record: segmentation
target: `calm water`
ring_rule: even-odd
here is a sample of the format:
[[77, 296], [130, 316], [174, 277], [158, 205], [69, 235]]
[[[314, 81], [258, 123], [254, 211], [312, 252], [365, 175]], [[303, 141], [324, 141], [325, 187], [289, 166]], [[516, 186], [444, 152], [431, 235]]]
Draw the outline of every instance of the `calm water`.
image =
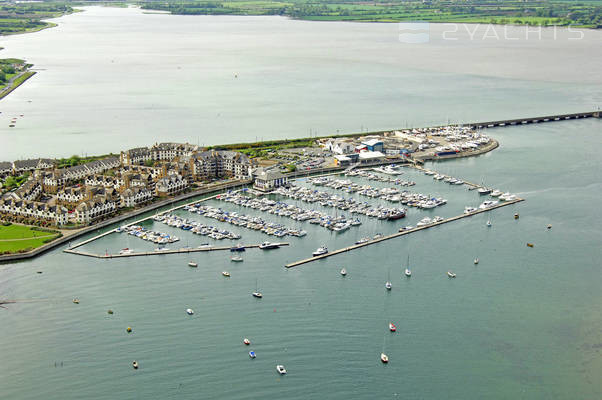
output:
[[[308, 237], [286, 239], [292, 246], [268, 252], [247, 251], [241, 264], [230, 263], [228, 251], [195, 255], [199, 269], [187, 268], [190, 255], [160, 256], [119, 260], [98, 260], [63, 254], [60, 248], [34, 260], [0, 266], [0, 298], [24, 300], [0, 310], [1, 397], [9, 399], [112, 399], [219, 398], [362, 399], [370, 397], [426, 399], [592, 399], [602, 397], [602, 290], [601, 257], [602, 217], [598, 203], [602, 195], [601, 120], [585, 120], [489, 130], [502, 146], [485, 156], [432, 165], [437, 170], [520, 194], [526, 202], [292, 269], [283, 269], [283, 263], [307, 257], [321, 243], [337, 249], [363, 236], [391, 232], [426, 215], [457, 216], [465, 205], [479, 204], [478, 194], [408, 171], [405, 176], [418, 182], [412, 190], [448, 197], [448, 205], [425, 213], [410, 209], [407, 221], [388, 223], [366, 220], [362, 226], [335, 236], [318, 227], [247, 209], [239, 211], [307, 229]], [[404, 120], [427, 123], [452, 118], [479, 119], [580, 109], [601, 97], [599, 77], [580, 73], [596, 65], [562, 59], [576, 68], [560, 68], [554, 62], [540, 75], [523, 66], [505, 67], [534, 45], [521, 44], [514, 53], [505, 51], [503, 46], [456, 42], [455, 63], [433, 62], [436, 52], [425, 45], [418, 50], [422, 61], [385, 51], [398, 44], [395, 25], [321, 24], [266, 18], [214, 18], [144, 15], [135, 10], [95, 9], [63, 19], [61, 27], [32, 35], [2, 39], [6, 54], [25, 56], [45, 71], [0, 103], [3, 113], [25, 113], [16, 130], [0, 132], [12, 138], [0, 150], [2, 158], [38, 152], [68, 154], [90, 146], [96, 151], [119, 150], [118, 139], [131, 146], [169, 138], [219, 140], [209, 134], [218, 128], [228, 132], [228, 142], [259, 134], [273, 137], [305, 134], [310, 128], [357, 130], [361, 124], [399, 126]], [[149, 249], [153, 246], [136, 238], [114, 234], [85, 248], [99, 252], [123, 248]], [[177, 233], [183, 240], [174, 246], [197, 245], [207, 239], [157, 224], [155, 229]], [[271, 237], [225, 224], [226, 229], [242, 233], [244, 243], [258, 243]], [[598, 62], [599, 52], [583, 53], [563, 47], [574, 56]], [[544, 51], [544, 58], [525, 58], [523, 63], [536, 65], [559, 55]], [[492, 61], [470, 57], [476, 50], [499, 55]], [[413, 276], [408, 280], [401, 274], [409, 253]], [[282, 363], [290, 374], [278, 377], [274, 365]], [[385, 366], [378, 360], [383, 347], [391, 361]], [[251, 298], [257, 280], [264, 299]], [[217, 225], [215, 221], [181, 211], [183, 215]], [[395, 288], [387, 294], [383, 286], [389, 276]], [[395, 321], [399, 332], [389, 334], [387, 322]], [[454, 281], [444, 276], [447, 269], [458, 273]], [[231, 204], [212, 201], [213, 205], [236, 210]], [[373, 59], [362, 55], [363, 50], [381, 54]], [[130, 367], [134, 358], [142, 365], [137, 372]], [[343, 265], [349, 270], [346, 279], [338, 274]], [[241, 343], [244, 336], [253, 341], [249, 349]], [[228, 280], [220, 275], [226, 268], [233, 276]], [[156, 59], [156, 68], [139, 68]], [[381, 40], [369, 50], [366, 45], [376, 38]], [[250, 349], [258, 354], [254, 361], [247, 357]], [[195, 309], [194, 317], [184, 314], [188, 307]], [[494, 227], [484, 227], [489, 216]]]
[[[228, 251], [193, 256], [158, 256], [104, 261], [63, 254], [60, 248], [36, 260], [0, 266], [0, 290], [3, 298], [41, 300], [14, 304], [0, 311], [3, 369], [0, 379], [4, 397], [12, 399], [129, 398], [248, 398], [284, 396], [291, 399], [324, 398], [339, 399], [377, 397], [479, 399], [483, 398], [584, 399], [600, 398], [602, 305], [600, 259], [602, 220], [597, 201], [601, 197], [600, 120], [586, 120], [490, 130], [502, 144], [498, 150], [481, 157], [433, 165], [438, 170], [519, 193], [528, 201], [489, 213], [494, 227], [485, 228], [486, 216], [477, 216], [286, 271], [282, 264], [305, 257], [323, 242], [334, 249], [355, 241], [357, 237], [394, 231], [400, 224], [366, 220], [361, 227], [335, 236], [316, 226], [247, 209], [238, 210], [309, 230], [304, 239], [290, 238], [291, 246], [270, 252], [246, 251], [244, 263], [230, 263]], [[479, 195], [409, 171], [405, 175], [418, 183], [412, 190], [448, 197], [449, 204], [432, 212], [410, 210], [406, 223], [414, 224], [423, 215], [456, 216], [466, 205], [479, 203]], [[98, 253], [128, 247], [140, 250], [154, 247], [134, 237], [115, 234], [85, 247]], [[183, 238], [176, 246], [197, 245], [207, 239], [157, 223], [154, 228]], [[242, 242], [255, 243], [271, 237], [228, 225], [224, 227], [243, 234]], [[401, 274], [409, 252], [414, 276], [409, 281]], [[259, 301], [251, 297], [256, 278], [265, 298]], [[284, 364], [290, 373], [281, 379], [273, 369], [278, 362]], [[384, 348], [392, 361], [384, 367], [377, 358]], [[385, 325], [390, 319], [398, 325], [398, 333], [390, 335]], [[182, 215], [214, 224], [218, 222], [181, 211]], [[383, 285], [389, 275], [395, 287], [387, 294]], [[200, 263], [197, 270], [185, 266], [192, 257]], [[444, 273], [451, 268], [459, 277], [450, 281]], [[213, 205], [236, 210], [234, 205], [212, 201]], [[137, 372], [130, 367], [133, 358], [142, 364]], [[345, 279], [338, 274], [342, 265], [350, 272]], [[243, 336], [253, 341], [249, 349], [241, 344]], [[257, 359], [249, 360], [247, 350], [257, 351]], [[219, 272], [229, 270], [233, 277], [225, 280]], [[188, 306], [196, 311], [192, 318], [183, 312]], [[573, 146], [575, 136], [588, 146]], [[516, 210], [522, 215], [517, 222], [511, 217]], [[482, 260], [477, 267], [471, 262], [476, 255]], [[125, 327], [132, 326], [135, 333], [127, 335]], [[71, 303], [75, 296], [82, 301], [78, 306]]]
[[[213, 17], [146, 14], [136, 9], [89, 8], [84, 12], [57, 19], [59, 26], [38, 33], [0, 38], [1, 56], [25, 58], [41, 71], [30, 81], [0, 102], [0, 140], [11, 145], [0, 147], [0, 160], [37, 156], [65, 156], [106, 152], [168, 140], [206, 144], [304, 136], [439, 124], [449, 121], [471, 121], [589, 110], [602, 104], [602, 54], [599, 50], [602, 31], [585, 31], [583, 40], [570, 40], [579, 36], [562, 31], [543, 30], [541, 38], [523, 28], [509, 28], [507, 36], [519, 40], [504, 40], [503, 28], [497, 27], [498, 41], [483, 28], [458, 26], [458, 32], [443, 36], [450, 26], [432, 24], [429, 44], [401, 44], [398, 24], [319, 23], [272, 17]], [[21, 115], [15, 128], [8, 128], [11, 118]]]

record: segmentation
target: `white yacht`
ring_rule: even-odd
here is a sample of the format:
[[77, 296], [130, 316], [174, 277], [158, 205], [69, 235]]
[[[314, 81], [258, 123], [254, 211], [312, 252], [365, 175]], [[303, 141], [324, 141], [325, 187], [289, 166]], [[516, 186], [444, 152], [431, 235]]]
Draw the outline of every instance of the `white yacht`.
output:
[[480, 204], [478, 208], [482, 210], [482, 209], [486, 209], [494, 206], [499, 203], [498, 202], [498, 201], [487, 200]]
[[326, 246], [321, 246], [323, 247], [320, 247], [315, 251], [311, 254], [315, 257], [316, 256], [319, 256], [328, 253], [328, 250]]
[[490, 194], [491, 197], [498, 197], [502, 194], [504, 194], [501, 191], [496, 189], [497, 190], [493, 190]]
[[466, 214], [469, 214], [473, 212], [477, 211], [477, 208], [469, 206], [466, 206], [464, 210], [465, 215]]

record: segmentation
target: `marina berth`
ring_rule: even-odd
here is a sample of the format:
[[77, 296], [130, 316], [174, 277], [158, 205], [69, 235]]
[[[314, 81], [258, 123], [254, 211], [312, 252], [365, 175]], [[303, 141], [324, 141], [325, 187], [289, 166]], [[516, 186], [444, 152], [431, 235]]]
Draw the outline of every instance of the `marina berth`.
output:
[[[254, 230], [260, 231], [266, 234], [279, 237], [290, 236], [302, 237], [306, 235], [305, 231], [299, 229], [289, 228], [281, 224], [267, 221], [260, 217], [256, 216], [250, 216], [233, 211], [232, 212], [209, 206], [199, 205], [191, 205], [186, 209], [190, 212], [206, 217], [215, 219], [221, 222], [225, 222], [237, 226]], [[221, 200], [240, 198], [236, 195], [222, 197]], [[198, 233], [203, 234], [203, 229]], [[197, 233], [193, 228], [193, 233]]]
[[[320, 184], [337, 190], [341, 190], [350, 193], [356, 193], [362, 196], [384, 200], [390, 202], [395, 202], [414, 207], [427, 209], [432, 208], [446, 204], [448, 200], [441, 198], [433, 197], [423, 194], [410, 192], [406, 190], [402, 191], [396, 188], [374, 188], [368, 185], [361, 185], [345, 180], [340, 180], [324, 177], [315, 179], [321, 179]], [[313, 192], [314, 197], [316, 195], [325, 196], [321, 194], [324, 193], [331, 199], [338, 200], [337, 197], [324, 192]], [[308, 182], [315, 184], [316, 180], [309, 178]], [[349, 199], [350, 202], [355, 199]]]
[[225, 239], [234, 240], [240, 239], [241, 235], [209, 225], [203, 224], [197, 221], [191, 220], [172, 214], [165, 214], [152, 218], [157, 222], [161, 222], [169, 226], [178, 228], [199, 235], [205, 236], [217, 240], [221, 240]]
[[[375, 181], [387, 183], [393, 183], [397, 185], [404, 186], [413, 186], [416, 184], [414, 181], [410, 181], [402, 180], [398, 178], [394, 178], [384, 177], [380, 175], [372, 173], [366, 170], [357, 169], [345, 172], [345, 176], [366, 178], [364, 179]], [[315, 183], [315, 180], [320, 178], [313, 178]], [[398, 171], [401, 173], [394, 175], [398, 175], [403, 172]], [[327, 182], [328, 180], [322, 181]]]
[[[255, 199], [239, 194], [232, 194], [225, 196], [220, 196], [221, 200], [245, 207], [249, 207], [254, 209], [283, 217], [287, 217], [300, 222], [308, 221], [312, 223], [318, 224], [323, 227], [338, 232], [342, 232], [348, 229], [352, 226], [358, 226], [362, 224], [358, 218], [349, 220], [342, 215], [335, 217], [319, 211], [305, 209], [279, 201], [278, 202], [264, 198], [262, 199]], [[293, 236], [301, 237], [306, 235], [306, 231], [302, 230], [294, 230]]]
[[[289, 188], [278, 188], [274, 193], [297, 200], [312, 203], [318, 203], [324, 207], [331, 207], [354, 214], [362, 214], [371, 218], [386, 220], [391, 215], [405, 215], [406, 211], [404, 208], [392, 207], [385, 207], [381, 205], [375, 205], [365, 202], [361, 202], [353, 198], [345, 199], [338, 196], [304, 187], [292, 186]], [[324, 225], [329, 225], [330, 220], [321, 218], [314, 218], [309, 220], [310, 223]], [[357, 226], [362, 222], [356, 219], [350, 221], [351, 226]], [[334, 220], [337, 222], [349, 222], [342, 216]]]
[[[176, 242], [180, 240], [178, 237], [170, 235], [169, 234], [156, 231], [149, 230], [138, 225], [131, 225], [124, 228], [120, 232], [126, 233], [130, 235], [153, 243], [162, 245]], [[123, 253], [120, 254], [129, 254], [132, 252], [128, 249], [122, 249]]]

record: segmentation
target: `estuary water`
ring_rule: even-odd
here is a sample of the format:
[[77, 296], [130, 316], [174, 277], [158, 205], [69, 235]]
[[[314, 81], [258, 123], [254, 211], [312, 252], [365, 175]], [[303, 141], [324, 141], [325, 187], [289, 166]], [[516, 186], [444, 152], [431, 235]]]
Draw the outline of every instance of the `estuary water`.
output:
[[[185, 141], [204, 145], [396, 128], [542, 115], [593, 110], [602, 103], [602, 54], [599, 50], [602, 32], [590, 30], [574, 33], [563, 30], [544, 29], [539, 33], [533, 28], [430, 24], [428, 43], [405, 43], [400, 24], [377, 24], [297, 21], [278, 17], [216, 17], [149, 14], [137, 9], [90, 7], [81, 12], [54, 20], [59, 26], [36, 33], [0, 38], [0, 57], [20, 57], [34, 64], [39, 73], [0, 102], [1, 161], [21, 158], [107, 153], [163, 141]], [[8, 128], [13, 117], [17, 117], [16, 127]]]
[[[230, 252], [103, 260], [64, 254], [61, 247], [33, 260], [0, 265], [0, 299], [20, 300], [0, 309], [1, 399], [249, 399], [254, 398], [327, 399], [404, 398], [409, 399], [593, 399], [602, 397], [602, 272], [602, 214], [598, 205], [602, 193], [601, 120], [590, 119], [486, 130], [501, 146], [482, 156], [426, 165], [435, 170], [518, 194], [527, 201], [288, 270], [282, 265], [308, 256], [323, 243], [333, 250], [379, 232], [390, 233], [425, 216], [461, 214], [465, 205], [478, 205], [483, 198], [464, 187], [451, 186], [407, 169], [402, 177], [418, 183], [409, 190], [448, 198], [449, 204], [431, 211], [409, 210], [407, 220], [386, 223], [362, 217], [363, 225], [336, 236], [319, 227], [216, 201], [207, 204], [307, 229], [305, 238], [284, 238], [292, 245], [273, 251], [247, 250], [242, 264], [229, 262]], [[60, 19], [60, 27], [31, 35], [1, 39], [6, 56], [22, 56], [44, 70], [0, 103], [2, 125], [7, 114], [24, 114], [13, 131], [2, 128], [1, 158], [91, 151], [100, 152], [162, 140], [190, 140], [197, 134], [206, 142], [246, 140], [251, 136], [288, 137], [304, 134], [311, 127], [325, 132], [404, 125], [404, 121], [428, 124], [447, 119], [481, 119], [581, 110], [600, 100], [599, 74], [583, 73], [599, 62], [599, 52], [547, 42], [535, 57], [521, 57], [538, 46], [526, 42], [511, 51], [507, 45], [454, 41], [455, 51], [419, 45], [415, 58], [385, 50], [399, 45], [396, 25], [311, 23], [274, 18], [208, 18], [141, 14], [139, 10], [95, 8]], [[149, 243], [123, 234], [112, 234], [83, 248], [94, 252], [153, 249]], [[242, 243], [257, 243], [274, 238], [179, 210], [178, 214], [240, 233]], [[157, 223], [145, 225], [175, 235], [183, 239], [170, 248], [214, 241]], [[474, 47], [497, 56], [492, 60], [477, 58]], [[409, 280], [402, 275], [409, 254], [413, 275]], [[548, 65], [541, 73], [533, 73], [525, 65]], [[260, 301], [250, 296], [256, 284], [264, 296]], [[283, 363], [289, 374], [281, 378], [274, 368]], [[379, 363], [382, 350], [390, 356], [389, 365]], [[396, 334], [387, 331], [389, 320], [398, 325]], [[202, 45], [209, 56], [190, 52]], [[393, 281], [392, 292], [385, 292], [385, 280]], [[200, 264], [196, 270], [185, 265], [193, 259]], [[458, 274], [454, 281], [446, 277], [448, 269]], [[241, 344], [244, 336], [253, 341], [250, 347]], [[247, 351], [255, 350], [258, 358], [250, 360]], [[225, 269], [233, 275], [228, 280], [220, 275]], [[344, 278], [338, 273], [343, 266], [349, 274]], [[353, 33], [354, 40], [336, 41]], [[298, 203], [307, 209], [321, 206]]]
[[[0, 311], [3, 370], [0, 380], [4, 399], [118, 399], [213, 398], [217, 399], [290, 398], [366, 399], [370, 397], [428, 399], [589, 399], [601, 397], [602, 299], [601, 249], [602, 216], [597, 203], [602, 194], [600, 121], [592, 119], [520, 127], [498, 128], [488, 131], [502, 146], [485, 156], [427, 165], [436, 170], [519, 194], [525, 202], [287, 270], [282, 264], [307, 257], [322, 243], [334, 250], [377, 232], [390, 233], [425, 216], [460, 214], [466, 205], [477, 205], [483, 198], [473, 191], [439, 182], [410, 169], [402, 177], [417, 182], [410, 190], [448, 198], [448, 204], [431, 211], [409, 210], [405, 221], [383, 222], [362, 217], [363, 225], [335, 235], [320, 227], [213, 200], [207, 204], [307, 229], [305, 238], [284, 238], [292, 245], [273, 251], [247, 250], [242, 263], [231, 263], [229, 251], [187, 255], [170, 255], [101, 260], [65, 254], [59, 248], [35, 260], [0, 266], [1, 298], [22, 300]], [[115, 233], [82, 248], [97, 253], [116, 252], [123, 247], [149, 251], [155, 246], [131, 236]], [[179, 236], [181, 241], [168, 247], [198, 246], [203, 242], [224, 244], [152, 221], [144, 226]], [[183, 211], [177, 214], [243, 234], [242, 243], [257, 243], [274, 238]], [[276, 364], [284, 364], [289, 374], [281, 378], [275, 371]], [[413, 274], [409, 280], [403, 274], [408, 254]], [[250, 296], [257, 284], [264, 297], [260, 301]], [[384, 350], [390, 357], [389, 365], [380, 364], [379, 355]], [[393, 335], [386, 328], [390, 320], [399, 328]], [[385, 292], [385, 280], [393, 281], [392, 292]], [[186, 264], [193, 259], [200, 264], [195, 270]], [[448, 269], [458, 274], [456, 279], [446, 278]], [[258, 353], [255, 361], [248, 358], [249, 349]], [[343, 266], [349, 271], [345, 279], [338, 273]], [[253, 342], [248, 348], [241, 343], [245, 336]], [[133, 359], [141, 363], [138, 371], [131, 368]], [[231, 279], [220, 276], [225, 269], [231, 273]], [[196, 311], [192, 317], [185, 314], [187, 307]], [[322, 208], [318, 205], [297, 204], [307, 208]], [[366, 181], [373, 186], [390, 186]]]

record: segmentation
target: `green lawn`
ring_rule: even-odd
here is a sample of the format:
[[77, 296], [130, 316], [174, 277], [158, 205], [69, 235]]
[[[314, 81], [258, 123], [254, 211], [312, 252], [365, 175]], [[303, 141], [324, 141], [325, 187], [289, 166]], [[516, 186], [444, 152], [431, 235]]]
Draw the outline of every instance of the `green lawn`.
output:
[[60, 233], [54, 232], [49, 232], [41, 231], [31, 227], [13, 224], [9, 226], [0, 226], [0, 254], [8, 252], [8, 253], [12, 253], [39, 247], [49, 241], [58, 237]]

